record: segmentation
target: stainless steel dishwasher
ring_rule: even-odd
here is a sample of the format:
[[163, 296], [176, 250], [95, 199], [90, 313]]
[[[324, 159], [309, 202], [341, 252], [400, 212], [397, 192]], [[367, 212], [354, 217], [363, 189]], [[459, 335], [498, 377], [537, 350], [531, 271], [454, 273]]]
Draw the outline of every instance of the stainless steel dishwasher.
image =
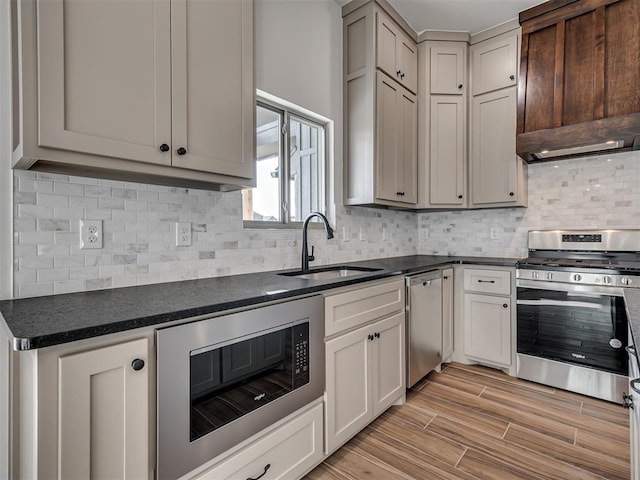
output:
[[435, 270], [407, 277], [406, 282], [407, 293], [406, 297], [407, 307], [406, 325], [407, 359], [407, 388], [411, 387], [442, 362], [442, 270]]

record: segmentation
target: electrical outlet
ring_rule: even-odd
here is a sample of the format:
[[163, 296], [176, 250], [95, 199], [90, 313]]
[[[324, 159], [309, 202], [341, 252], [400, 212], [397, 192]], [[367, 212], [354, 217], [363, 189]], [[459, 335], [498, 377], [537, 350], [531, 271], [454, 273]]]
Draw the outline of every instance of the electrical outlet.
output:
[[492, 227], [490, 230], [490, 239], [496, 240], [499, 239], [500, 233], [500, 228], [498, 227]]
[[192, 246], [192, 230], [190, 222], [177, 222], [176, 225], [176, 246]]
[[103, 246], [103, 233], [102, 220], [80, 220], [80, 249], [101, 249]]
[[427, 228], [421, 228], [420, 231], [420, 240], [428, 240], [429, 238], [429, 229]]

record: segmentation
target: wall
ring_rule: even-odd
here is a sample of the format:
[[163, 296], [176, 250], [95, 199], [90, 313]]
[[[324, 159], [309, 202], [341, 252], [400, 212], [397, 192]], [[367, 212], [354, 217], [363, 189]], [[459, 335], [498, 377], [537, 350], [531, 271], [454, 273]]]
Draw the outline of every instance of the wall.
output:
[[[527, 231], [537, 229], [640, 228], [640, 152], [628, 152], [614, 155], [555, 161], [529, 165], [528, 196], [528, 208], [494, 209], [420, 214], [418, 219], [420, 236], [419, 251], [423, 254], [438, 254], [513, 257], [523, 257], [527, 255]], [[490, 239], [490, 230], [493, 226], [499, 229], [499, 240]]]
[[[242, 225], [240, 192], [225, 193], [28, 172], [15, 172], [15, 295], [21, 297], [191, 279], [299, 267], [301, 248], [300, 230], [245, 230]], [[336, 214], [337, 234], [335, 239], [327, 241], [322, 230], [310, 230], [310, 243], [316, 246], [316, 265], [417, 253], [416, 216], [412, 213], [341, 207]], [[79, 222], [80, 218], [104, 220], [103, 248], [99, 250], [80, 250], [79, 245]], [[176, 221], [193, 223], [193, 244], [189, 247], [176, 247], [173, 226]], [[342, 236], [342, 227], [349, 229], [349, 241], [345, 242]], [[365, 232], [365, 240], [358, 238], [361, 227]], [[382, 239], [382, 228], [387, 230], [387, 240]]]
[[[17, 171], [14, 175], [15, 277], [13, 294], [20, 297], [98, 289], [299, 267], [301, 250], [300, 230], [243, 230], [240, 192], [224, 193]], [[334, 148], [331, 160], [334, 170], [335, 198], [341, 199], [342, 163], [342, 23], [340, 6], [332, 0], [255, 0], [256, 83], [258, 88], [332, 120]], [[310, 231], [310, 243], [316, 245], [316, 265], [418, 253], [416, 214], [337, 206], [333, 213], [337, 232], [335, 240], [327, 241], [320, 231]], [[100, 250], [79, 250], [79, 219], [102, 219], [104, 224], [104, 248]], [[178, 221], [192, 222], [194, 229], [192, 247], [175, 247], [173, 224]]]

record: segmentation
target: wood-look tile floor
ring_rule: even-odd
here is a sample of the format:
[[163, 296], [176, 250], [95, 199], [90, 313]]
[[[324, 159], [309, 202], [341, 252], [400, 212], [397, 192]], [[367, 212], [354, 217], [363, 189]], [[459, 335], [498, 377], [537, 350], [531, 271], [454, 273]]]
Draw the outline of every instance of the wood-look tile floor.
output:
[[380, 479], [470, 479], [523, 480], [630, 479], [628, 411], [617, 405], [545, 386], [513, 378], [493, 369], [453, 363], [445, 367], [441, 373], [433, 372], [408, 392], [406, 405], [392, 407], [304, 478], [311, 480]]

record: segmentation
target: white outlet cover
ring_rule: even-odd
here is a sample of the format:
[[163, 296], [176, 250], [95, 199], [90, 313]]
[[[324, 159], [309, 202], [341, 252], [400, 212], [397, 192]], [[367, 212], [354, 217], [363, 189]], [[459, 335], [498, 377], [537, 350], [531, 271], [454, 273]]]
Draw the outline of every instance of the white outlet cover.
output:
[[177, 222], [176, 225], [176, 246], [192, 246], [192, 226], [190, 222]]
[[80, 249], [101, 249], [103, 246], [103, 229], [102, 220], [80, 220]]

